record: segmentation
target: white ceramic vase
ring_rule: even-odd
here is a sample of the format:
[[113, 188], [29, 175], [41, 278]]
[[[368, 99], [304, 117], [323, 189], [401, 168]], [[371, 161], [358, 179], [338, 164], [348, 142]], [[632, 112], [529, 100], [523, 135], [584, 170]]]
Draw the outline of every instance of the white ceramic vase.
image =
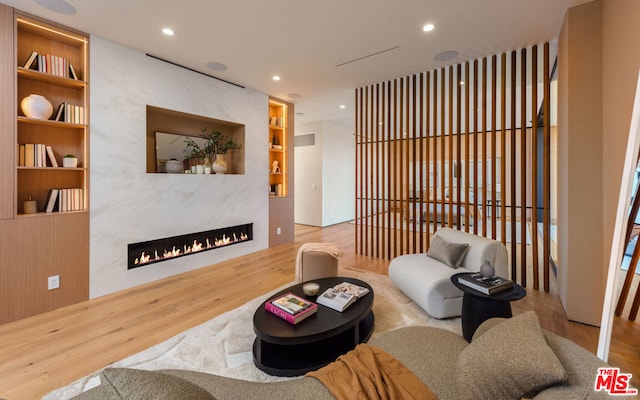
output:
[[165, 165], [165, 169], [167, 173], [183, 173], [183, 169], [182, 162], [181, 162], [177, 160], [168, 160]]
[[491, 265], [489, 261], [485, 261], [482, 265], [480, 269], [480, 272], [483, 277], [489, 278], [494, 276], [495, 274], [495, 268]]
[[224, 159], [224, 155], [222, 154], [216, 154], [216, 158], [212, 166], [216, 174], [222, 174], [226, 173], [228, 169], [228, 165], [226, 161]]
[[44, 119], [49, 119], [53, 112], [53, 106], [44, 96], [35, 94], [31, 94], [21, 100], [21, 108], [25, 116], [29, 118]]

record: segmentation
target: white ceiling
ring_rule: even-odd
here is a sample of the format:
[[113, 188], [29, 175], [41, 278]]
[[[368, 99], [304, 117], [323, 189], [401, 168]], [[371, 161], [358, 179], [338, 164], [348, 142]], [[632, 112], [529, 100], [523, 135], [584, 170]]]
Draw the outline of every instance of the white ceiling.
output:
[[[211, 0], [65, 0], [78, 11], [75, 15], [64, 15], [49, 10], [41, 5], [65, 5], [64, 0], [0, 0], [11, 6], [216, 77], [296, 103], [296, 111], [305, 115], [296, 119], [296, 124], [326, 119], [353, 126], [354, 88], [480, 57], [520, 48], [557, 38], [567, 8], [592, 0], [399, 0], [242, 0], [231, 1]], [[454, 49], [459, 53], [457, 58], [446, 63], [434, 61], [435, 54]], [[229, 68], [225, 71], [212, 71], [205, 66], [209, 62], [221, 62]], [[171, 27], [176, 34], [170, 38], [161, 33], [163, 27]], [[434, 23], [435, 29], [427, 34], [421, 30], [425, 23]], [[278, 82], [271, 80], [275, 73], [283, 78]], [[290, 93], [301, 94], [299, 99], [289, 98]], [[346, 109], [339, 109], [340, 104], [346, 104]]]

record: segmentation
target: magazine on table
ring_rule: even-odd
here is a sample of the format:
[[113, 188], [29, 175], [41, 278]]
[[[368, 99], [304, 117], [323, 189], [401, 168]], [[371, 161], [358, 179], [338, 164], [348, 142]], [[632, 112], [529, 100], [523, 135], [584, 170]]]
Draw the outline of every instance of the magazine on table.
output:
[[328, 289], [318, 296], [316, 300], [317, 303], [341, 312], [343, 311], [361, 297], [369, 293], [369, 289], [347, 282], [343, 282]]
[[265, 303], [265, 309], [270, 312], [292, 324], [296, 324], [309, 317], [317, 312], [317, 305], [292, 293], [287, 293], [279, 297]]
[[508, 289], [514, 286], [514, 282], [508, 279], [496, 276], [490, 277], [485, 277], [479, 273], [474, 273], [472, 274], [462, 275], [458, 277], [458, 282], [466, 286], [488, 295], [494, 294]]

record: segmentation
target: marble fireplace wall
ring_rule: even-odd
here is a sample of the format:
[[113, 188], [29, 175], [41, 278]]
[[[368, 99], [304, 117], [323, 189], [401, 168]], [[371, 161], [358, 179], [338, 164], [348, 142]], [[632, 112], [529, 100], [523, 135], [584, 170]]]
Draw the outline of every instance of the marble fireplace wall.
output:
[[[265, 145], [268, 141], [268, 96], [256, 91], [242, 88], [151, 58], [142, 53], [92, 35], [90, 53], [90, 296], [93, 298], [268, 248], [268, 194], [266, 190], [268, 157]], [[245, 124], [245, 175], [146, 174], [146, 105]], [[127, 271], [127, 244], [242, 224], [253, 223], [253, 240], [213, 251], [196, 254]]]

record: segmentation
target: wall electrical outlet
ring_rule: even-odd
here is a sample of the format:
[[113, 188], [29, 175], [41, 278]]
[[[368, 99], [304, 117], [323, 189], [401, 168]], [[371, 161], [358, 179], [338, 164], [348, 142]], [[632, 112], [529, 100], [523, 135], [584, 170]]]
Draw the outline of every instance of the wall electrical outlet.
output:
[[48, 290], [52, 290], [57, 289], [61, 286], [60, 285], [59, 275], [54, 275], [56, 276], [52, 276], [48, 277]]
[[277, 235], [281, 235], [282, 232], [281, 227], [277, 227], [276, 232]]

